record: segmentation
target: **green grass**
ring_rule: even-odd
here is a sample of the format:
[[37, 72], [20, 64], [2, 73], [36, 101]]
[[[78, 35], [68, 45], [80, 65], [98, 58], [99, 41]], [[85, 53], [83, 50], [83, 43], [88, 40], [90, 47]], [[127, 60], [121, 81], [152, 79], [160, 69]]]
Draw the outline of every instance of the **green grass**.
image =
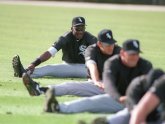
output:
[[[95, 117], [101, 114], [90, 114], [88, 113], [68, 115], [62, 114], [46, 114], [42, 112], [42, 109], [44, 98], [43, 96], [37, 97], [30, 97], [22, 84], [21, 79], [15, 78], [13, 76], [13, 72], [11, 64], [11, 60], [14, 54], [19, 54], [24, 65], [26, 66], [44, 51], [47, 50], [54, 41], [67, 30], [70, 30], [71, 21], [74, 16], [80, 15], [86, 17], [87, 23], [87, 30], [95, 35], [103, 28], [109, 28], [113, 30], [114, 36], [120, 46], [123, 41], [129, 38], [135, 38], [140, 39], [143, 53], [142, 56], [153, 62], [154, 67], [165, 69], [165, 22], [165, 12], [154, 12], [132, 11], [103, 10], [93, 9], [86, 9], [51, 7], [47, 7], [15, 5], [6, 5], [0, 4], [0, 63], [1, 67], [0, 74], [0, 124], [30, 124], [43, 124], [47, 123], [52, 124], [75, 124], [80, 119], [84, 119], [88, 121]], [[73, 80], [81, 80], [77, 79], [41, 78], [43, 79], [35, 79], [43, 85], [51, 84], [56, 83], [60, 83]], [[56, 56], [56, 57], [48, 61], [41, 65], [52, 63], [61, 63], [61, 51]], [[66, 96], [58, 98], [60, 102], [76, 99], [76, 97], [68, 97]]]

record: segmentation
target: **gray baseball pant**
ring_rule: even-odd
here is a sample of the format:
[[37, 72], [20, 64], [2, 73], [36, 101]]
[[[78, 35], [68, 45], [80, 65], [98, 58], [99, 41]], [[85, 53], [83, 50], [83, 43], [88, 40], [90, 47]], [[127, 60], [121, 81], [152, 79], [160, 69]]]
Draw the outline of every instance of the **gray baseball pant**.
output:
[[124, 106], [112, 98], [112, 97], [107, 94], [100, 94], [102, 95], [98, 95], [91, 97], [87, 97], [76, 100], [70, 101], [71, 102], [67, 102], [60, 104], [59, 103], [60, 112], [63, 113], [77, 113], [84, 112], [101, 113], [114, 113], [119, 111], [125, 108], [124, 107]]
[[101, 89], [95, 85], [94, 84], [92, 81], [87, 81], [83, 82], [68, 82], [60, 84], [54, 85], [52, 85], [48, 86], [55, 89], [55, 93], [53, 93], [57, 96], [70, 95], [80, 96], [83, 97], [87, 97], [96, 95], [103, 94], [105, 93], [103, 89]]
[[[131, 117], [130, 113], [126, 107], [125, 109], [124, 109], [113, 115], [107, 117], [107, 120], [109, 124], [129, 124], [130, 118]], [[151, 122], [147, 122], [147, 124], [163, 124], [162, 120], [157, 120], [159, 121]]]
[[31, 73], [31, 78], [38, 78], [46, 76], [50, 76], [64, 78], [70, 78], [68, 77], [75, 78], [86, 78], [87, 76], [87, 70], [85, 66], [85, 64], [72, 64], [64, 63], [62, 64], [58, 64], [46, 65], [41, 67], [35, 68], [34, 72], [33, 73], [32, 75]]
[[108, 116], [107, 119], [108, 123], [111, 124], [129, 124], [130, 116], [130, 114], [127, 108], [126, 108], [122, 110], [113, 115]]

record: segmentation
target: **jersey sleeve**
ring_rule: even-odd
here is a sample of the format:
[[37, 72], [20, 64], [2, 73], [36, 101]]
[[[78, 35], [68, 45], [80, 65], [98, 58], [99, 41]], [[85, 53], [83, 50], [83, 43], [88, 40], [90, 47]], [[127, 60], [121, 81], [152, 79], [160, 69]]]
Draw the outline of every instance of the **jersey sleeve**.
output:
[[58, 52], [61, 48], [62, 50], [62, 48], [66, 43], [67, 41], [65, 37], [62, 36], [60, 37], [59, 38], [52, 46], [53, 47], [56, 49], [57, 49]]
[[155, 81], [153, 85], [150, 89], [149, 92], [151, 92], [155, 94], [160, 100], [160, 101], [164, 102], [165, 100], [165, 74], [164, 76]]
[[51, 55], [53, 58], [57, 52], [57, 49], [56, 48], [52, 46], [53, 47], [51, 47], [47, 50]]
[[97, 42], [97, 38], [94, 36], [93, 35], [90, 41], [89, 45], [95, 44]]
[[66, 41], [64, 37], [62, 36], [60, 37], [59, 38], [55, 43], [54, 41], [54, 44], [47, 50], [51, 55], [53, 58], [57, 52], [62, 48]]
[[88, 47], [85, 51], [85, 62], [87, 66], [89, 63], [93, 63], [96, 64], [96, 50], [94, 46], [92, 45]]
[[107, 60], [104, 65], [103, 78], [103, 82], [105, 86], [105, 92], [112, 96], [114, 99], [119, 100], [117, 99], [121, 96], [120, 95], [115, 84], [116, 82], [116, 77], [119, 67], [115, 61], [111, 61], [111, 58]]
[[95, 44], [97, 42], [97, 38], [95, 36], [88, 32], [85, 32], [85, 36], [84, 36], [89, 46], [90, 45]]

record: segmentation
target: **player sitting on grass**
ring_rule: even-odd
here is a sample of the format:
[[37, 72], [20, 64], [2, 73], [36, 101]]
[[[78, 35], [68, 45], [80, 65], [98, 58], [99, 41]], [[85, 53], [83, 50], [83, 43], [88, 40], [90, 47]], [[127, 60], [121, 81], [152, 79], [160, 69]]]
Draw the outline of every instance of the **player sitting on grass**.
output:
[[[161, 77], [164, 75], [165, 77], [163, 70], [159, 69], [153, 69], [155, 70], [151, 70], [147, 75], [143, 75], [136, 78], [135, 78], [129, 86], [127, 90], [127, 100], [126, 104], [127, 108], [113, 115], [111, 115], [108, 117], [100, 117], [93, 120], [92, 124], [129, 124], [130, 118], [131, 116], [131, 120], [130, 124], [141, 124], [143, 120], [144, 121], [150, 124], [159, 124], [158, 122], [160, 121], [161, 123], [160, 113], [158, 107], [157, 108], [147, 113], [147, 110], [148, 112], [147, 108], [154, 104], [155, 104], [156, 101], [152, 98], [149, 97], [144, 99], [148, 100], [150, 101], [148, 102], [143, 106], [139, 105], [139, 100], [143, 105], [145, 101], [140, 99], [142, 98], [143, 99], [145, 98], [142, 97], [145, 96], [146, 92], [150, 92], [150, 91], [154, 92], [156, 91], [152, 91], [153, 87], [155, 88], [155, 86], [160, 86], [159, 82], [163, 79], [165, 85], [165, 80]], [[155, 92], [159, 92], [159, 95], [165, 96], [164, 95], [161, 90]], [[147, 116], [146, 117], [146, 112], [147, 114]], [[143, 103], [141, 102], [142, 101], [143, 101]], [[163, 86], [162, 88], [164, 88]], [[152, 96], [151, 94], [150, 96]], [[158, 105], [157, 103], [156, 105]], [[133, 109], [133, 113], [132, 111]]]
[[[137, 124], [144, 123], [148, 122], [148, 116], [149, 118], [152, 114], [152, 118], [150, 118], [150, 122], [148, 123], [155, 124], [165, 124], [165, 108], [164, 110], [165, 102], [165, 75], [160, 78], [160, 79], [156, 81], [139, 102], [137, 106], [135, 107], [131, 113], [131, 119], [129, 123], [130, 124]], [[160, 105], [164, 106], [160, 108], [162, 108], [161, 110], [159, 107]], [[161, 116], [156, 116], [159, 114]]]
[[[83, 78], [87, 77], [87, 71], [85, 67], [85, 63], [84, 54], [85, 50], [88, 46], [97, 42], [97, 38], [88, 32], [85, 31], [86, 26], [85, 19], [82, 17], [77, 17], [73, 18], [72, 23], [71, 31], [70, 31], [66, 33], [62, 36], [45, 52], [27, 67], [27, 69], [24, 69], [21, 63], [20, 58], [18, 55], [14, 56], [12, 62], [14, 70], [14, 76], [17, 77], [22, 77], [23, 72], [27, 72], [29, 73], [31, 77], [36, 78], [45, 76], [62, 77], [83, 77]], [[51, 58], [52, 57], [54, 57], [57, 52], [62, 49], [63, 54], [62, 59], [65, 62], [62, 64], [60, 64], [46, 65], [42, 67], [35, 68], [35, 67]]]
[[[97, 43], [90, 46], [86, 49], [85, 54], [86, 65], [88, 69], [89, 76], [89, 80], [84, 82], [68, 82], [56, 85], [51, 85], [50, 87], [54, 89], [55, 92], [53, 93], [57, 96], [67, 95], [86, 96], [92, 96], [102, 94], [104, 94], [104, 86], [102, 80], [102, 75], [104, 63], [106, 60], [114, 55], [119, 54], [121, 48], [117, 45], [115, 44], [116, 42], [117, 41], [113, 38], [112, 31], [107, 29], [103, 29], [105, 30], [101, 30], [98, 35], [98, 41]], [[41, 94], [41, 92], [47, 92], [45, 91], [49, 88], [47, 87], [39, 87], [39, 84], [34, 81], [29, 77], [27, 73], [26, 73], [24, 74], [23, 75], [23, 81], [28, 91], [31, 96], [36, 96]]]
[[121, 50], [120, 49], [120, 54], [112, 57], [107, 60], [106, 61], [104, 65], [103, 77], [103, 81], [105, 89], [105, 92], [108, 94], [103, 94], [90, 97], [82, 98], [77, 100], [69, 101], [71, 102], [58, 103], [55, 97], [55, 93], [54, 93], [56, 89], [52, 89], [47, 90], [46, 95], [44, 110], [44, 111], [49, 112], [71, 113], [88, 112], [94, 112], [96, 113], [101, 112], [105, 113], [106, 112], [110, 113], [117, 112], [125, 108], [125, 102], [127, 98], [126, 95], [126, 91], [128, 86], [134, 78], [148, 73], [152, 67], [152, 64], [148, 61], [140, 57], [139, 54], [141, 52], [140, 47], [139, 41], [137, 40], [131, 39], [126, 41], [125, 41]]

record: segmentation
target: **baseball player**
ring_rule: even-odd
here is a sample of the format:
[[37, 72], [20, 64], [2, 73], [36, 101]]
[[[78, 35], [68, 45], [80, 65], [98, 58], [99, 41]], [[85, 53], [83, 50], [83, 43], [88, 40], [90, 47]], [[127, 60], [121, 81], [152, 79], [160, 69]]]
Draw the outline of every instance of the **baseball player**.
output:
[[[21, 63], [20, 59], [18, 55], [13, 58], [13, 62], [12, 62], [14, 70], [14, 76], [17, 77], [22, 77], [23, 72], [28, 72], [32, 78], [36, 78], [45, 76], [62, 77], [87, 77], [87, 71], [85, 67], [85, 61], [84, 56], [85, 50], [88, 46], [97, 42], [97, 38], [85, 30], [86, 26], [85, 19], [82, 17], [74, 17], [72, 21], [72, 26], [70, 31], [66, 33], [62, 36], [60, 36], [58, 40], [45, 52], [30, 64], [27, 68], [28, 69], [24, 69]], [[61, 50], [62, 48], [62, 60], [65, 62], [62, 64], [47, 65], [37, 68], [35, 67], [41, 64], [41, 63], [46, 61], [52, 57], [54, 57], [59, 50]]]
[[[86, 65], [88, 70], [88, 74], [89, 80], [84, 82], [68, 82], [56, 85], [51, 85], [50, 87], [55, 89], [54, 92], [55, 90], [54, 94], [57, 96], [67, 95], [71, 95], [82, 96], [82, 97], [86, 96], [92, 96], [102, 94], [104, 94], [104, 86], [102, 80], [103, 65], [106, 60], [114, 55], [119, 54], [121, 48], [117, 45], [116, 44], [115, 45], [116, 41], [113, 37], [112, 31], [108, 29], [104, 29], [100, 31], [98, 35], [98, 40], [96, 44], [91, 45], [86, 49], [85, 53], [85, 57]], [[32, 80], [28, 75], [29, 74], [24, 74], [23, 77], [23, 81], [28, 91], [31, 96], [36, 96], [41, 94], [42, 92], [45, 93], [48, 88], [49, 87], [40, 87], [39, 84]]]
[[[165, 122], [161, 122], [165, 120], [165, 116], [164, 115], [165, 110], [163, 107], [163, 110], [159, 110], [158, 106], [163, 105], [164, 107], [165, 101], [165, 76], [164, 74], [161, 78], [156, 81], [139, 102], [137, 106], [135, 107], [131, 113], [131, 117], [130, 122], [129, 124], [138, 124], [148, 122], [148, 118], [149, 120], [150, 118], [149, 123], [154, 124], [164, 124]], [[157, 115], [159, 111], [160, 116], [162, 116], [162, 118], [158, 118]]]
[[68, 113], [89, 112], [112, 112], [110, 113], [117, 112], [125, 107], [125, 103], [124, 105], [126, 98], [125, 93], [128, 86], [133, 79], [138, 76], [145, 74], [147, 74], [152, 67], [152, 64], [148, 61], [140, 57], [139, 54], [141, 52], [140, 47], [139, 41], [137, 40], [132, 39], [125, 41], [119, 55], [116, 55], [110, 58], [105, 62], [104, 67], [103, 75], [103, 79], [105, 90], [108, 94], [103, 94], [91, 97], [84, 98], [76, 100], [69, 102], [58, 104], [57, 100], [55, 98], [54, 89], [49, 89], [46, 93], [46, 97], [44, 109], [47, 112], [55, 112]]
[[[126, 104], [127, 108], [115, 114], [108, 117], [102, 117], [96, 118], [93, 122], [93, 124], [98, 124], [96, 123], [103, 124], [129, 124], [129, 120], [130, 120], [130, 113], [133, 109], [134, 112], [133, 108], [136, 108], [136, 106], [141, 99], [144, 95], [150, 88], [151, 87], [156, 84], [158, 79], [162, 77], [164, 74], [163, 70], [159, 69], [153, 69], [155, 70], [151, 70], [147, 75], [143, 75], [136, 78], [132, 81], [127, 90], [127, 100]], [[160, 120], [160, 115], [157, 109], [155, 109], [147, 118], [147, 122], [152, 123], [150, 122], [155, 123], [159, 120]], [[143, 106], [143, 112], [146, 111], [146, 107]], [[146, 117], [141, 113], [140, 116], [142, 117]], [[135, 119], [136, 115], [134, 116], [133, 114], [133, 118]], [[130, 124], [134, 124], [136, 123], [131, 122]], [[139, 108], [135, 110], [139, 110], [137, 111], [141, 110]], [[148, 103], [148, 105], [150, 104], [152, 103]], [[139, 123], [138, 123], [137, 124], [141, 124]]]

